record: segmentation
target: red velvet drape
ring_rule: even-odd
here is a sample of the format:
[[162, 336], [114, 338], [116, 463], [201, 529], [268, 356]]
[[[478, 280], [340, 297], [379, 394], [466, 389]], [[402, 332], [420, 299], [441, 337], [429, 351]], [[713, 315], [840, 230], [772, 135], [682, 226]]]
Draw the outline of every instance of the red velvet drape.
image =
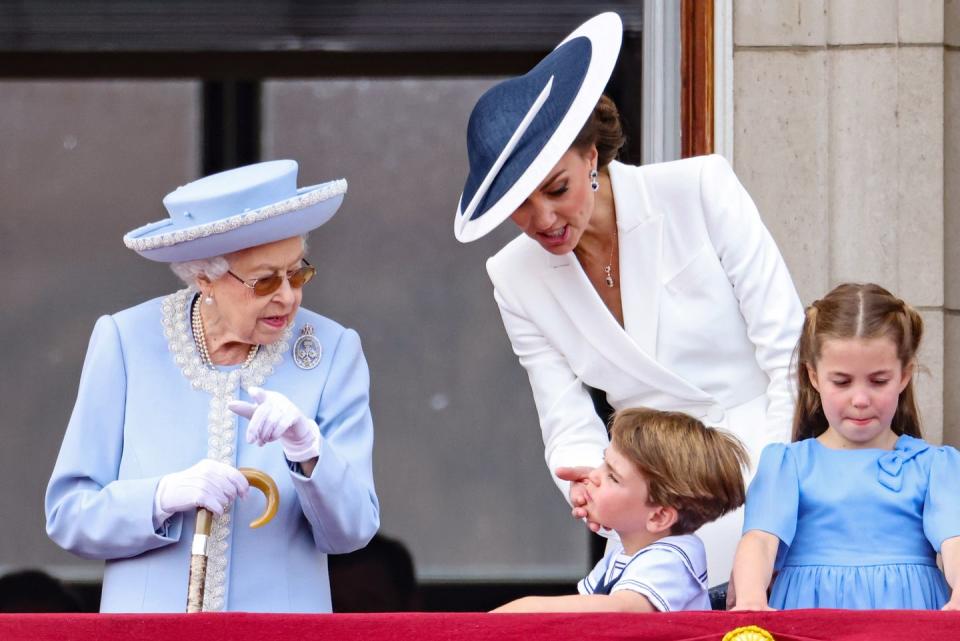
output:
[[488, 641], [510, 639], [529, 641], [584, 641], [629, 640], [633, 641], [720, 640], [725, 633], [739, 626], [758, 625], [771, 632], [778, 641], [824, 640], [851, 641], [906, 639], [911, 641], [960, 640], [960, 612], [800, 610], [765, 613], [693, 612], [673, 614], [547, 614], [513, 615], [470, 613], [356, 614], [315, 615], [259, 614], [238, 613], [180, 615], [14, 614], [0, 615], [0, 640], [5, 641], [167, 641], [171, 640], [236, 641], [247, 639], [258, 641], [286, 641], [309, 639], [384, 641], [402, 639], [414, 641]]

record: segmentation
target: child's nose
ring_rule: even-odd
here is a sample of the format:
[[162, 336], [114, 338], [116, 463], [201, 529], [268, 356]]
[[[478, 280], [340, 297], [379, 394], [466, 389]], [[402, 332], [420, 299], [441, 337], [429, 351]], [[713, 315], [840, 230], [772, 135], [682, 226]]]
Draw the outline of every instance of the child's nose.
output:
[[853, 397], [852, 402], [855, 407], [865, 407], [869, 405], [869, 397], [867, 393], [863, 390], [856, 390]]

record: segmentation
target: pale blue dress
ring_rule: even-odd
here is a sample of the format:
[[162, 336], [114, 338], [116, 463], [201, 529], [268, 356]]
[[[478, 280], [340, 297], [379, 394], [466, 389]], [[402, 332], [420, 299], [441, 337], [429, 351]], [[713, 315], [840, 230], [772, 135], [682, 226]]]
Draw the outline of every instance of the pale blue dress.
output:
[[960, 454], [955, 448], [934, 446], [905, 434], [898, 439], [893, 449], [833, 450], [813, 439], [766, 446], [747, 496], [744, 531], [759, 530], [776, 535], [780, 540], [770, 606], [779, 609], [814, 608], [872, 609], [941, 609], [951, 592], [935, 561], [943, 540], [960, 535]]

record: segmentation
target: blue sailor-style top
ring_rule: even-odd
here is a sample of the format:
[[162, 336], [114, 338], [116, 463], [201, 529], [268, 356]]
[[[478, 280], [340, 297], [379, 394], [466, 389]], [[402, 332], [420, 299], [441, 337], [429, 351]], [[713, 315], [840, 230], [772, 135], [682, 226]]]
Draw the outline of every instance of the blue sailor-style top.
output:
[[644, 595], [657, 610], [665, 612], [685, 610], [711, 610], [707, 587], [707, 569], [704, 545], [696, 535], [689, 534], [664, 537], [631, 555], [626, 554], [620, 541], [611, 544], [606, 554], [577, 586], [579, 594], [609, 594], [622, 590], [630, 590]]

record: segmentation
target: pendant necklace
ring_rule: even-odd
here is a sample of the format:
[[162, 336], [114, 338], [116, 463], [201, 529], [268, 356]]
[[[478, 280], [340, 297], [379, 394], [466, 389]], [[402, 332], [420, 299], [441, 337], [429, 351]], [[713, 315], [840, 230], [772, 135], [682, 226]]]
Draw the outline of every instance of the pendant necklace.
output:
[[607, 265], [603, 269], [605, 276], [604, 281], [608, 288], [613, 288], [616, 284], [615, 278], [612, 270], [613, 258], [617, 245], [617, 231], [614, 229], [610, 254]]

